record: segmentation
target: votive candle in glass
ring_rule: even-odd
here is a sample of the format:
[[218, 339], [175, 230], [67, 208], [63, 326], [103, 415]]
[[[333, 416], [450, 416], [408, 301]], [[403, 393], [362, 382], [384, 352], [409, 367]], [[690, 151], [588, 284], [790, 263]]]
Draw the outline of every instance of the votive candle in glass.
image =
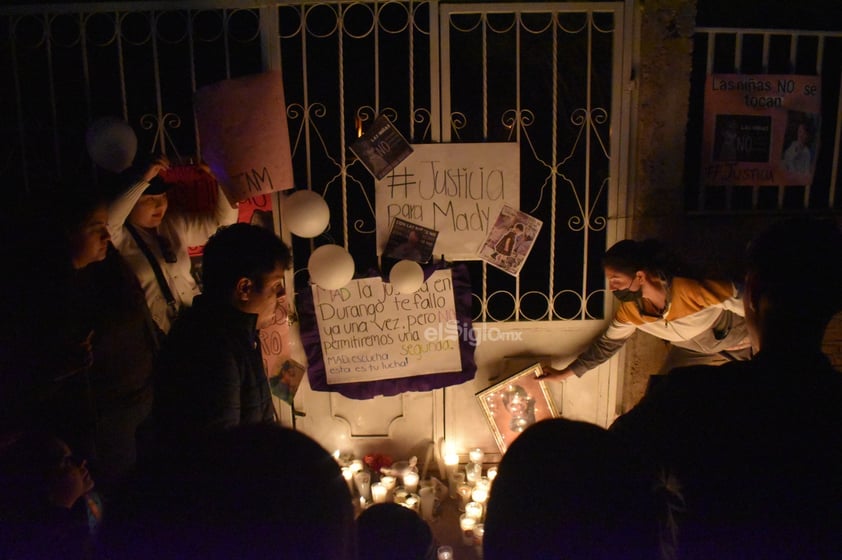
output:
[[350, 463], [350, 467], [353, 473], [355, 473], [363, 470], [363, 461], [359, 459], [355, 459]]
[[493, 466], [488, 468], [487, 473], [487, 477], [492, 483], [496, 477], [498, 473], [498, 468], [497, 466]]
[[482, 475], [482, 465], [478, 463], [469, 463], [466, 467], [466, 479], [469, 484], [474, 484]]
[[460, 511], [464, 511], [466, 504], [471, 501], [471, 497], [473, 488], [467, 484], [462, 484], [457, 488], [457, 492], [460, 498]]
[[374, 503], [385, 503], [386, 497], [388, 491], [385, 485], [380, 482], [371, 485], [371, 491], [372, 499]]
[[370, 473], [363, 471], [354, 473], [354, 481], [360, 496], [366, 500], [371, 500], [371, 488]]
[[488, 491], [481, 487], [476, 487], [472, 489], [471, 498], [474, 502], [478, 502], [482, 504], [486, 503], [488, 499]]
[[385, 475], [380, 478], [380, 482], [386, 489], [388, 493], [394, 490], [396, 483], [396, 477], [388, 475]]
[[354, 473], [349, 466], [341, 467], [342, 476], [345, 480], [352, 495], [354, 494], [354, 486], [353, 477]]
[[443, 545], [438, 547], [437, 552], [437, 560], [454, 560], [454, 555], [452, 546], [447, 545]]
[[467, 516], [467, 514], [462, 514], [459, 519], [460, 527], [462, 533], [463, 545], [469, 546], [473, 544], [473, 530], [477, 523], [476, 519]]
[[419, 481], [419, 474], [414, 471], [408, 471], [403, 476], [403, 485], [407, 490], [408, 492], [413, 493], [417, 492], [418, 485]]
[[469, 458], [471, 463], [479, 464], [481, 465], [484, 459], [484, 452], [479, 448], [475, 448], [469, 451]]
[[470, 517], [474, 518], [478, 522], [482, 520], [483, 512], [483, 506], [481, 503], [472, 501], [465, 505], [465, 514]]

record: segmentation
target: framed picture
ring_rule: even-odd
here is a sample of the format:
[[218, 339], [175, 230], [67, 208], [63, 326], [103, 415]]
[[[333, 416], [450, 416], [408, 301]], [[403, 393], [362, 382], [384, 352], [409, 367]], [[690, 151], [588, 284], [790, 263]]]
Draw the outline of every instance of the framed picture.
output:
[[476, 394], [478, 400], [500, 451], [504, 453], [516, 438], [529, 426], [541, 420], [557, 417], [558, 413], [544, 382], [535, 376], [542, 372], [540, 363], [535, 364]]

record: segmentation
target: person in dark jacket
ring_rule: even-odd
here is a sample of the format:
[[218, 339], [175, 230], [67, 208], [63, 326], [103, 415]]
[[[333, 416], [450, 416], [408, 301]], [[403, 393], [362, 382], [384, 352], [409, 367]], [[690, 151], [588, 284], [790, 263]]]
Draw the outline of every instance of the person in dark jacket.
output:
[[156, 367], [155, 382], [155, 401], [149, 424], [141, 437], [151, 436], [153, 444], [179, 447], [181, 442], [203, 437], [237, 425], [270, 422], [274, 420], [274, 409], [260, 348], [259, 329], [273, 323], [279, 296], [284, 295], [285, 273], [290, 263], [290, 251], [274, 233], [256, 226], [240, 223], [222, 228], [208, 240], [203, 257], [203, 293], [175, 322], [162, 347]]
[[678, 549], [680, 558], [842, 558], [842, 376], [822, 352], [823, 334], [832, 317], [842, 309], [839, 280], [842, 275], [842, 232], [830, 221], [800, 219], [780, 222], [757, 237], [748, 248], [744, 299], [747, 322], [758, 354], [751, 360], [720, 365], [677, 368], [649, 390], [638, 405], [615, 421], [610, 430], [626, 439], [679, 480], [687, 511], [680, 526]]

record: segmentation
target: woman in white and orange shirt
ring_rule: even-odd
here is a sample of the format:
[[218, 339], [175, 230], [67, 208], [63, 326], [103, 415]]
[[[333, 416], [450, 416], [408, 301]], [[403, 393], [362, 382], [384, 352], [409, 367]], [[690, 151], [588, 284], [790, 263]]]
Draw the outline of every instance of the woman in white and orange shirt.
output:
[[579, 377], [611, 358], [638, 329], [669, 342], [671, 346], [666, 359], [658, 373], [665, 373], [674, 367], [699, 364], [713, 364], [750, 359], [751, 349], [742, 300], [737, 288], [732, 282], [706, 279], [701, 280], [679, 275], [672, 259], [657, 240], [640, 241], [624, 240], [611, 247], [603, 258], [603, 266], [609, 290], [621, 302], [607, 330], [570, 364], [560, 367], [556, 360], [542, 364], [544, 378], [563, 380], [575, 375]]

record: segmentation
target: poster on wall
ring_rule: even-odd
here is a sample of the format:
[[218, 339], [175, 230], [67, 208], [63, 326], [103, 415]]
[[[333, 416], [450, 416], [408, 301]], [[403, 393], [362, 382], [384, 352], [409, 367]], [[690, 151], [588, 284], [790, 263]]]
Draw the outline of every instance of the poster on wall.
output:
[[518, 275], [535, 242], [542, 225], [542, 221], [505, 204], [496, 219], [488, 236], [478, 252], [479, 257], [513, 276]]
[[701, 180], [703, 185], [808, 185], [812, 182], [819, 145], [821, 104], [820, 77], [803, 75], [771, 75], [715, 74], [707, 77], [704, 102], [704, 124], [701, 160]]
[[349, 398], [365, 399], [380, 395], [389, 396], [408, 391], [425, 391], [462, 383], [473, 378], [476, 371], [474, 352], [476, 342], [471, 323], [471, 284], [465, 264], [447, 267], [442, 263], [424, 265], [426, 282], [416, 293], [399, 295], [379, 274], [355, 280], [340, 290], [324, 290], [314, 285], [296, 295], [296, 307], [299, 315], [301, 338], [307, 357], [307, 373], [311, 390], [337, 392]]
[[227, 80], [205, 86], [196, 91], [194, 98], [196, 117], [202, 148], [202, 155], [223, 187], [225, 194], [232, 203], [258, 195], [293, 188], [292, 162], [282, 78], [279, 70]]
[[467, 143], [463, 144], [426, 144], [412, 145], [413, 153], [376, 184], [377, 253], [382, 254], [387, 243], [392, 223], [395, 218], [418, 224], [439, 232], [436, 244], [436, 254], [441, 253], [449, 260], [477, 260], [477, 251], [489, 233], [491, 225], [505, 203], [519, 209], [520, 179], [519, 147], [517, 143]]

